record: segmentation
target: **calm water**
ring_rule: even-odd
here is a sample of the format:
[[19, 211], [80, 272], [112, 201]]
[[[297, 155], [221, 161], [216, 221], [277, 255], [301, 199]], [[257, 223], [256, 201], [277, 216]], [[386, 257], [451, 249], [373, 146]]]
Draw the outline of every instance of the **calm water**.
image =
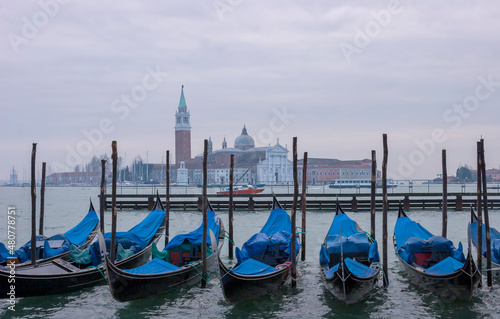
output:
[[[498, 284], [491, 289], [483, 288], [477, 292], [471, 302], [446, 303], [408, 283], [396, 260], [392, 246], [392, 234], [397, 212], [392, 210], [389, 214], [389, 270], [390, 286], [386, 289], [381, 287], [365, 302], [352, 306], [346, 306], [336, 301], [323, 289], [320, 278], [318, 264], [319, 245], [323, 240], [333, 217], [333, 213], [321, 212], [308, 212], [307, 228], [307, 259], [299, 264], [300, 278], [297, 289], [293, 290], [287, 285], [281, 294], [251, 302], [234, 305], [225, 302], [215, 273], [205, 290], [197, 287], [187, 290], [180, 290], [172, 295], [162, 295], [151, 298], [119, 304], [112, 298], [107, 286], [100, 286], [67, 295], [18, 299], [14, 312], [7, 309], [8, 304], [5, 299], [0, 300], [0, 317], [6, 318], [179, 318], [184, 316], [191, 318], [272, 318], [394, 318], [398, 317], [413, 318], [500, 318], [500, 305], [497, 300], [500, 290]], [[46, 195], [45, 235], [49, 235], [65, 231], [74, 226], [87, 212], [90, 197], [97, 206], [97, 188], [57, 188], [47, 188]], [[31, 200], [29, 188], [16, 188], [0, 187], [0, 240], [5, 243], [7, 236], [7, 207], [14, 204], [17, 214], [16, 223], [17, 247], [30, 239]], [[235, 241], [238, 246], [261, 228], [268, 216], [268, 211], [248, 212], [235, 212]], [[449, 211], [448, 237], [457, 245], [459, 240], [467, 246], [466, 227], [470, 218], [468, 212]], [[202, 214], [198, 212], [171, 212], [171, 234], [189, 231], [198, 223]], [[408, 212], [410, 217], [421, 223], [433, 233], [439, 234], [441, 230], [440, 212], [415, 210]], [[118, 211], [118, 230], [127, 230], [143, 219], [148, 211]], [[369, 213], [348, 213], [364, 230], [369, 230]], [[500, 228], [500, 211], [492, 211], [490, 217], [492, 224]], [[377, 218], [377, 237], [381, 251], [381, 213]], [[232, 263], [227, 257], [227, 241], [221, 252], [226, 263]], [[110, 211], [105, 216], [106, 230], [110, 230]], [[217, 212], [221, 217], [227, 228], [227, 212]], [[297, 215], [297, 225], [300, 225], [300, 214]]]

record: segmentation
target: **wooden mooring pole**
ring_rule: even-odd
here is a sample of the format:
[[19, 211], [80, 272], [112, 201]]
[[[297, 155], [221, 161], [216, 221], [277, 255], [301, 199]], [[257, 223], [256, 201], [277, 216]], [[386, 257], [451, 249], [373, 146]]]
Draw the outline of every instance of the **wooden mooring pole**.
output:
[[442, 237], [447, 237], [447, 183], [447, 177], [446, 156], [446, 151], [444, 148], [442, 151], [442, 173], [443, 185], [442, 214]]
[[482, 249], [483, 245], [482, 222], [482, 176], [481, 169], [482, 165], [481, 156], [481, 143], [477, 141], [477, 224], [478, 238], [477, 257], [478, 269], [482, 272]]
[[44, 223], [44, 216], [45, 196], [45, 190], [46, 166], [46, 162], [42, 162], [42, 173], [41, 188], [40, 195], [41, 193], [40, 204], [40, 208], [39, 227], [39, 235], [43, 235]]
[[205, 288], [207, 284], [206, 280], [207, 278], [207, 262], [206, 264], [207, 254], [207, 163], [208, 145], [208, 141], [206, 138], [204, 141], [203, 166], [203, 179], [202, 202], [203, 222], [202, 255], [202, 274], [201, 287]]
[[306, 201], [307, 179], [307, 164], [308, 152], [304, 152], [303, 160], [302, 181], [301, 207], [301, 242], [302, 246], [301, 255], [301, 260], [305, 262], [306, 254], [306, 212], [307, 206]]
[[296, 269], [297, 258], [296, 257], [296, 216], [298, 193], [298, 189], [297, 154], [297, 137], [293, 137], [293, 171], [294, 189], [294, 193], [292, 206], [291, 213], [291, 285], [293, 289], [297, 286]]
[[372, 149], [371, 154], [371, 192], [370, 205], [371, 229], [370, 234], [373, 239], [375, 239], [376, 233], [375, 227], [376, 217], [376, 151]]
[[116, 241], [117, 219], [116, 194], [117, 178], [117, 142], [112, 140], [112, 217], [111, 230], [110, 253], [110, 260], [113, 264], [116, 259]]
[[105, 231], [104, 220], [104, 216], [105, 200], [106, 180], [105, 173], [106, 175], [105, 168], [106, 160], [102, 159], [101, 162], [101, 175], [100, 196], [100, 230], [103, 235]]
[[169, 223], [170, 201], [170, 157], [169, 150], [167, 150], [166, 153], [166, 199], [165, 197], [166, 202], [165, 207], [166, 215], [165, 236], [165, 246], [168, 244], [169, 240]]
[[387, 167], [388, 155], [387, 138], [387, 134], [383, 134], [383, 152], [382, 175], [383, 211], [383, 269], [385, 277], [384, 283], [384, 287], [387, 287], [389, 284], [388, 261], [387, 243], [388, 235], [387, 230], [388, 232], [387, 225], [388, 206], [387, 185]]
[[233, 249], [234, 251], [233, 244], [233, 198], [233, 181], [234, 175], [233, 177], [234, 171], [234, 154], [230, 154], [230, 159], [229, 192], [229, 205], [228, 209], [229, 229], [229, 242], [228, 246], [229, 252], [229, 258], [232, 259], [233, 257]]
[[491, 239], [489, 219], [487, 191], [486, 169], [484, 151], [484, 139], [480, 139], [481, 149], [481, 162], [482, 184], [482, 188], [484, 208], [484, 219], [486, 234], [486, 253], [487, 263], [486, 267], [487, 271], [487, 283], [488, 287], [492, 287], [492, 273], [491, 269], [492, 267], [491, 244]]
[[31, 192], [32, 210], [31, 241], [31, 264], [35, 266], [36, 260], [36, 177], [35, 173], [36, 155], [36, 143], [33, 143], [32, 147], [31, 162]]

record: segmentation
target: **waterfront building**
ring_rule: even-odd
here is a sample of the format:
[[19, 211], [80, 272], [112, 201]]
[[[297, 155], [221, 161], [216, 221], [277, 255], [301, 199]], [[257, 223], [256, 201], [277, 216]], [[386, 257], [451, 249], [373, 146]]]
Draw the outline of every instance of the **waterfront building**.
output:
[[[371, 160], [367, 159], [359, 160], [343, 160], [323, 158], [308, 158], [307, 169], [307, 184], [328, 184], [335, 180], [371, 180]], [[298, 160], [298, 166], [302, 171], [303, 164], [303, 160]], [[381, 172], [377, 170], [377, 178], [381, 178]], [[302, 181], [302, 174], [299, 174], [299, 180]]]
[[61, 173], [54, 173], [46, 177], [46, 185], [73, 185], [77, 184], [84, 185], [100, 185], [101, 174], [98, 172], [65, 172]]

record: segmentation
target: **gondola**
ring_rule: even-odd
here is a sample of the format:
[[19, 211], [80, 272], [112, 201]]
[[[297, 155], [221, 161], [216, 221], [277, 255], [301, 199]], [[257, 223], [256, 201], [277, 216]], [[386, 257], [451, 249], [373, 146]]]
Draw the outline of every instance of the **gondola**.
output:
[[419, 224], [413, 221], [408, 217], [400, 206], [393, 239], [394, 247], [402, 268], [406, 271], [411, 282], [427, 290], [435, 293], [440, 297], [449, 301], [457, 300], [470, 301], [473, 295], [473, 290], [479, 287], [481, 274], [478, 270], [473, 260], [469, 243], [467, 257], [463, 252], [461, 242], [456, 249], [450, 240], [440, 236], [435, 236]]
[[356, 303], [368, 297], [372, 292], [377, 282], [380, 272], [379, 255], [376, 241], [360, 228], [358, 224], [347, 216], [337, 201], [336, 213], [328, 233], [321, 247], [319, 259], [320, 263], [321, 275], [327, 289], [335, 298], [348, 304]]
[[[99, 227], [99, 219], [90, 200], [90, 206], [87, 215], [74, 227], [64, 233], [58, 234], [48, 237], [41, 235], [36, 235], [36, 264], [54, 259], [66, 257], [70, 254], [70, 248], [72, 244], [74, 247], [85, 248], [90, 244], [97, 234], [97, 230]], [[15, 267], [18, 269], [27, 265], [31, 264], [31, 240], [18, 249], [11, 251], [2, 243], [0, 243], [0, 271], [2, 266], [7, 266], [7, 260], [9, 264], [16, 263]]]
[[[105, 262], [105, 268], [110, 290], [114, 299], [118, 301], [123, 302], [169, 292], [181, 287], [194, 285], [202, 280], [201, 248], [203, 235], [203, 226], [202, 221], [192, 232], [175, 236], [165, 247], [163, 251], [158, 251], [155, 244], [153, 248], [153, 260], [139, 267], [131, 269], [120, 269], [111, 262], [106, 255]], [[217, 255], [224, 242], [224, 227], [221, 220], [209, 205], [207, 213], [208, 228], [207, 237], [207, 253], [211, 253], [207, 257], [207, 269], [215, 271]], [[210, 240], [210, 231], [218, 235], [212, 244]], [[102, 252], [105, 245], [101, 245]]]
[[[266, 223], [260, 232], [251, 237], [248, 241], [243, 244], [242, 249], [236, 248], [237, 263], [234, 268], [228, 269], [221, 260], [220, 257], [218, 258], [219, 270], [219, 276], [224, 297], [229, 302], [233, 303], [255, 299], [268, 294], [278, 291], [290, 275], [291, 231], [291, 221], [290, 217], [275, 198], [273, 198], [273, 208], [269, 217]], [[300, 246], [298, 243], [296, 254], [300, 252]]]
[[[500, 278], [500, 233], [494, 228], [490, 226], [491, 250], [491, 256], [492, 278]], [[477, 252], [478, 242], [478, 230], [477, 217], [473, 211], [471, 206], [472, 222], [469, 226], [469, 235], [473, 245]], [[486, 230], [485, 225], [486, 224], [482, 223], [482, 264], [484, 269], [487, 265], [486, 252], [487, 249], [486, 244]]]
[[[51, 295], [67, 293], [80, 290], [87, 287], [105, 283], [103, 272], [104, 267], [101, 263], [101, 257], [98, 240], [87, 248], [77, 252], [73, 252], [69, 255], [34, 265], [29, 265], [19, 268], [15, 267], [15, 298], [22, 297]], [[157, 200], [154, 208], [145, 219], [127, 232], [118, 232], [116, 243], [117, 266], [124, 269], [137, 267], [147, 262], [151, 257], [152, 243], [158, 241], [165, 229], [166, 215], [158, 195]], [[0, 288], [0, 298], [8, 298], [11, 284], [7, 284], [10, 273], [8, 269], [0, 271], [0, 279], [2, 284]], [[106, 244], [109, 245], [110, 233], [105, 233]]]

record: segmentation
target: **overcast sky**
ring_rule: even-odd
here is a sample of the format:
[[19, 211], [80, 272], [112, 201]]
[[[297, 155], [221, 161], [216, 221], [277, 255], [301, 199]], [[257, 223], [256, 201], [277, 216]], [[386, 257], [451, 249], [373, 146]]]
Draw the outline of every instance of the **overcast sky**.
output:
[[171, 1], [131, 1], [109, 2], [95, 1], [42, 0], [37, 1], [1, 1], [0, 7], [0, 179], [7, 179], [13, 165], [23, 175], [29, 176], [31, 143], [38, 142], [37, 161], [45, 161], [54, 170], [87, 163], [91, 156], [111, 152], [111, 140], [118, 140], [118, 153], [129, 162], [137, 155], [152, 162], [161, 163], [166, 149], [174, 150], [174, 119], [182, 84], [191, 115], [193, 156], [202, 152], [203, 139], [211, 136], [216, 150], [225, 136], [230, 148], [245, 123], [258, 147], [276, 143], [277, 138], [291, 150], [292, 137], [297, 136], [300, 159], [305, 150], [312, 157], [347, 159], [369, 158], [372, 149], [377, 150], [378, 160], [382, 161], [382, 133], [388, 133], [389, 155], [389, 177], [400, 179], [433, 178], [441, 169], [441, 149], [447, 149], [449, 175], [454, 174], [459, 164], [475, 164], [476, 142], [482, 135], [485, 141], [487, 167], [499, 167], [500, 161], [499, 137], [500, 67], [500, 3], [496, 1], [425, 1], [254, 1], [243, 0]]

